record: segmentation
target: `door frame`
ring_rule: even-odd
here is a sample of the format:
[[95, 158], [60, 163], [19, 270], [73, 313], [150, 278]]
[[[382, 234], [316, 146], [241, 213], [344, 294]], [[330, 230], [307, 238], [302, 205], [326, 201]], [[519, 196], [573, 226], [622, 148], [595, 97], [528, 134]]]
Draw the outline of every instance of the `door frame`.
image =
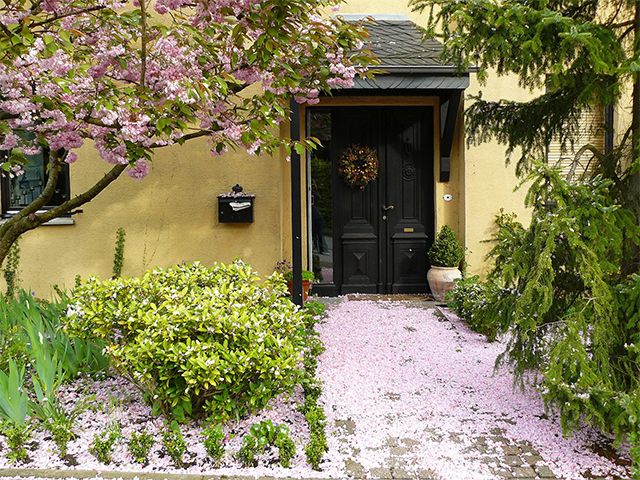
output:
[[[438, 208], [438, 174], [440, 167], [440, 144], [441, 140], [440, 97], [436, 95], [424, 96], [372, 96], [345, 96], [321, 97], [319, 103], [311, 106], [301, 105], [300, 126], [300, 133], [302, 138], [306, 138], [307, 132], [308, 109], [334, 107], [346, 108], [353, 107], [433, 107], [433, 113], [433, 203], [434, 207], [433, 216], [433, 231], [438, 232], [437, 227], [439, 223]], [[311, 233], [312, 222], [311, 203], [311, 182], [310, 155], [306, 154], [300, 180], [305, 187], [303, 210], [306, 214], [306, 226], [303, 230], [303, 235], [307, 237], [303, 241], [304, 252], [307, 268], [312, 264], [313, 239]], [[316, 292], [324, 296], [338, 296], [336, 284], [326, 284], [322, 287], [319, 283], [315, 288]]]

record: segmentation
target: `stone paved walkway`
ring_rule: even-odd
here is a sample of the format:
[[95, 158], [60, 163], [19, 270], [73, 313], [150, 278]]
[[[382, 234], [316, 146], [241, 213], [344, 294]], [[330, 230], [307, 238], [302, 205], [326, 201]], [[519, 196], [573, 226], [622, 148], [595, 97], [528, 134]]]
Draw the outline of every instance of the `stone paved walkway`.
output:
[[509, 371], [494, 372], [495, 357], [503, 350], [503, 345], [487, 343], [484, 338], [470, 331], [462, 321], [447, 311], [441, 312], [426, 302], [402, 302], [349, 301], [345, 299], [330, 307], [328, 320], [318, 327], [327, 349], [320, 359], [319, 373], [325, 383], [324, 402], [328, 416], [330, 453], [323, 466], [325, 472], [338, 477], [371, 478], [472, 479], [510, 478], [533, 479], [629, 478], [628, 462], [614, 453], [609, 455], [613, 460], [597, 453], [612, 449], [608, 440], [587, 428], [570, 439], [563, 439], [557, 420], [546, 416], [538, 394], [534, 391], [522, 392], [512, 390], [513, 379]]

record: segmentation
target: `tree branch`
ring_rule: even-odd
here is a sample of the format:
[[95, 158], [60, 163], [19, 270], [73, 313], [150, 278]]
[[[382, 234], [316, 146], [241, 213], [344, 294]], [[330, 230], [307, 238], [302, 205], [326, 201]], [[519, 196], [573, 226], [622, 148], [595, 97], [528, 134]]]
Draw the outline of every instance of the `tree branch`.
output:
[[145, 86], [146, 78], [147, 47], [147, 21], [146, 4], [146, 0], [140, 0], [141, 22], [142, 31], [141, 32], [141, 54], [140, 52], [141, 62], [140, 84], [143, 88]]
[[0, 237], [4, 236], [7, 231], [11, 229], [24, 218], [33, 214], [46, 205], [52, 197], [55, 192], [61, 167], [60, 160], [60, 155], [56, 152], [49, 153], [49, 175], [45, 187], [41, 193], [36, 199], [5, 222], [0, 228]]
[[117, 164], [89, 189], [60, 205], [40, 214], [36, 215], [38, 224], [39, 225], [53, 219], [69, 213], [72, 210], [81, 206], [91, 201], [101, 192], [118, 178], [127, 167], [129, 165]]
[[71, 16], [79, 15], [105, 9], [107, 7], [103, 5], [95, 6], [62, 14], [55, 15], [39, 22], [34, 22], [30, 27], [32, 28], [37, 27]]
[[[210, 135], [215, 132], [209, 130], [199, 130], [201, 131], [194, 132], [183, 136], [178, 139], [179, 141], [183, 142], [194, 139]], [[153, 149], [166, 147], [168, 145], [156, 143], [151, 145], [150, 148], [154, 148]]]

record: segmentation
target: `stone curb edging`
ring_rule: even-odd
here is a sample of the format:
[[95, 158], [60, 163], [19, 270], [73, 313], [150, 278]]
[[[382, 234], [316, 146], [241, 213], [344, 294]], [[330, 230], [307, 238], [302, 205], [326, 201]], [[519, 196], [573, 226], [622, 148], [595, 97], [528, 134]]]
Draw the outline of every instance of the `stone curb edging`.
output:
[[[88, 470], [66, 470], [52, 469], [6, 468], [0, 470], [0, 479], [15, 477], [31, 477], [47, 479], [63, 479], [67, 478], [82, 479], [88, 479], [97, 477], [107, 479], [140, 480], [254, 480], [258, 479], [263, 480], [300, 480], [300, 478], [292, 477], [281, 477], [263, 476], [212, 474], [171, 473], [153, 472], [108, 471]], [[313, 480], [329, 480], [328, 478], [314, 477]]]

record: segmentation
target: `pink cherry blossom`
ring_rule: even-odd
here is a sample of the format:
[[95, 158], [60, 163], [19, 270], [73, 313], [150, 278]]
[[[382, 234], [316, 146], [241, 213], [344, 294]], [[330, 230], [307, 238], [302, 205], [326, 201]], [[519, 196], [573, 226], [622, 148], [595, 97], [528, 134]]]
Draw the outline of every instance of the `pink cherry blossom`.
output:
[[139, 180], [143, 179], [149, 173], [150, 169], [149, 163], [144, 160], [137, 160], [133, 166], [128, 169], [128, 175], [132, 178]]
[[[288, 118], [286, 106], [292, 96], [301, 103], [316, 104], [322, 92], [352, 85], [354, 76], [366, 70], [364, 58], [353, 46], [361, 44], [359, 27], [343, 28], [340, 19], [319, 17], [316, 12], [338, 4], [338, 0], [292, 0], [298, 6], [282, 12], [273, 10], [265, 0], [147, 0], [145, 15], [127, 16], [130, 9], [143, 7], [138, 0], [46, 0], [32, 11], [29, 2], [9, 2], [0, 7], [0, 21], [10, 33], [22, 21], [20, 35], [29, 30], [34, 40], [11, 46], [0, 58], [0, 122], [10, 129], [21, 129], [38, 135], [24, 149], [43, 141], [52, 151], [77, 149], [90, 139], [100, 157], [110, 164], [129, 164], [132, 177], [140, 178], [149, 171], [147, 158], [153, 158], [153, 149], [173, 145], [199, 130], [198, 136], [209, 136], [211, 144], [273, 153], [288, 140], [280, 138], [277, 126]], [[18, 148], [12, 134], [1, 134], [0, 147]], [[268, 30], [275, 20], [286, 27], [274, 34]], [[246, 86], [259, 83], [265, 87], [247, 93]]]

